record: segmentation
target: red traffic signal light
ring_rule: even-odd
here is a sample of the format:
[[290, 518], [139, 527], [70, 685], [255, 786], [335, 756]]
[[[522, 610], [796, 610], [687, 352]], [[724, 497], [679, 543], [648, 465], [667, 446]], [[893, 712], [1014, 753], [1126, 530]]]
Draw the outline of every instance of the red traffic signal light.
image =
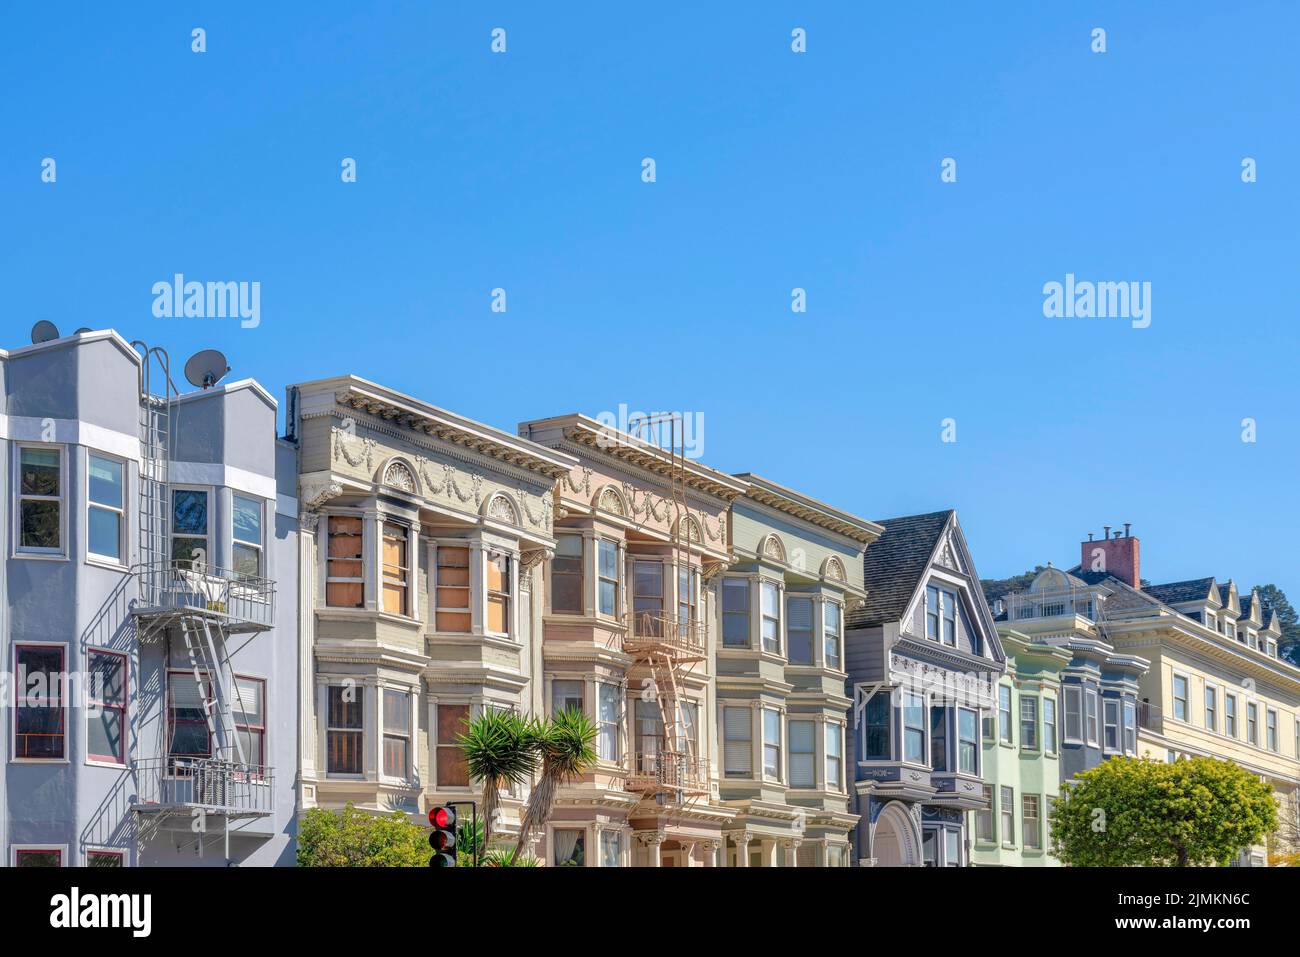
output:
[[436, 828], [441, 828], [454, 829], [456, 825], [456, 812], [450, 807], [442, 806], [438, 806], [430, 809], [428, 813], [428, 818], [430, 825]]
[[457, 867], [456, 850], [456, 830], [457, 814], [451, 806], [435, 806], [428, 811], [428, 821], [433, 828], [427, 841], [434, 852], [429, 861], [429, 867]]

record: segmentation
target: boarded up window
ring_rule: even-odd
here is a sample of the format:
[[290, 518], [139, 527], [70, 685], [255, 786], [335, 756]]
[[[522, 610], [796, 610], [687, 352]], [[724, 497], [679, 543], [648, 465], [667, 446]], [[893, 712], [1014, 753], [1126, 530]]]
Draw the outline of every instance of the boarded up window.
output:
[[333, 607], [364, 607], [364, 598], [362, 552], [362, 521], [360, 517], [344, 516], [329, 516], [327, 526], [327, 564], [326, 605]]
[[391, 523], [385, 523], [383, 527], [383, 611], [403, 615], [409, 614], [408, 594], [409, 590], [408, 535], [405, 527]]
[[439, 704], [437, 708], [437, 784], [441, 787], [469, 785], [469, 776], [463, 753], [458, 743], [459, 736], [467, 729], [469, 714], [469, 704]]
[[444, 632], [469, 632], [471, 628], [469, 548], [465, 547], [439, 546], [437, 550], [436, 613], [436, 630]]

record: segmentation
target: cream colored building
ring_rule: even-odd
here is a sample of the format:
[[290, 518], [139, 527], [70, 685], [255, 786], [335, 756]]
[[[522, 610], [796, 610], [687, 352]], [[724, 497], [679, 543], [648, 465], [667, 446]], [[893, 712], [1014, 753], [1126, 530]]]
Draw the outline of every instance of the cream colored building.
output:
[[[489, 707], [539, 713], [542, 707], [538, 566], [555, 547], [553, 489], [577, 464], [571, 457], [350, 375], [295, 385], [289, 389], [289, 432], [299, 445], [302, 700], [301, 709], [301, 800], [305, 806], [339, 807], [348, 801], [371, 810], [398, 808], [417, 815], [433, 804], [478, 798], [455, 740], [469, 718]], [[525, 792], [506, 796], [497, 834], [516, 833]]]

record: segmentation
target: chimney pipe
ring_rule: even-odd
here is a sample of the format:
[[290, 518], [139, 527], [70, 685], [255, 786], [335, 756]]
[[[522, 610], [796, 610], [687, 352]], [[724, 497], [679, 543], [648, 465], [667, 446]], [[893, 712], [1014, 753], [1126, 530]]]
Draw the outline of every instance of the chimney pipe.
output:
[[1124, 537], [1130, 537], [1131, 523], [1126, 522], [1124, 525]]
[[1104, 534], [1103, 538], [1108, 541], [1111, 537], [1111, 525], [1104, 525]]
[[1088, 541], [1091, 541], [1090, 542], [1094, 540], [1094, 533], [1090, 531], [1088, 534]]

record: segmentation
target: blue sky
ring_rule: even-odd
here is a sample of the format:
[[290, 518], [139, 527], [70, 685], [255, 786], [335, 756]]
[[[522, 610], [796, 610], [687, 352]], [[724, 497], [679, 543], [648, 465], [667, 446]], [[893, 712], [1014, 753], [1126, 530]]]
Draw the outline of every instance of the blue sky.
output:
[[[306, 12], [263, 3], [13, 5], [0, 36], [0, 250], [6, 298], [0, 346], [23, 345], [33, 321], [115, 329], [165, 346], [178, 362], [202, 346], [225, 350], [238, 377], [255, 376], [279, 397], [288, 382], [351, 371], [500, 427], [560, 412], [666, 408], [704, 415], [704, 461], [726, 471], [754, 471], [872, 519], [956, 506], [984, 577], [1012, 575], [1037, 562], [1073, 563], [1086, 532], [1129, 521], [1143, 541], [1143, 575], [1158, 582], [1211, 574], [1248, 584], [1274, 581], [1300, 598], [1293, 548], [1300, 444], [1296, 378], [1297, 122], [1296, 4], [866, 4], [584, 5], [321, 2]], [[151, 285], [178, 272], [197, 280], [261, 282], [261, 325], [243, 330], [235, 319], [154, 318]], [[1043, 284], [1065, 278], [1152, 283], [1152, 323], [1043, 317]], [[1258, 183], [1241, 182], [1242, 157], [1258, 160]], [[790, 312], [791, 288], [807, 289], [807, 313]], [[808, 53], [790, 52], [792, 28], [806, 28]], [[942, 158], [957, 159], [957, 183], [940, 182]], [[342, 158], [356, 158], [357, 183], [340, 182]], [[1241, 442], [1241, 419], [1257, 419], [1258, 442]], [[191, 52], [191, 28], [207, 30], [207, 53]], [[507, 53], [490, 52], [492, 28], [506, 29]], [[1090, 51], [1092, 28], [1107, 30], [1107, 53]], [[42, 158], [57, 160], [57, 182], [41, 183]], [[641, 182], [642, 158], [656, 159], [657, 183]], [[506, 289], [508, 312], [489, 310], [495, 287]], [[941, 442], [941, 420], [956, 419], [957, 442]]]

